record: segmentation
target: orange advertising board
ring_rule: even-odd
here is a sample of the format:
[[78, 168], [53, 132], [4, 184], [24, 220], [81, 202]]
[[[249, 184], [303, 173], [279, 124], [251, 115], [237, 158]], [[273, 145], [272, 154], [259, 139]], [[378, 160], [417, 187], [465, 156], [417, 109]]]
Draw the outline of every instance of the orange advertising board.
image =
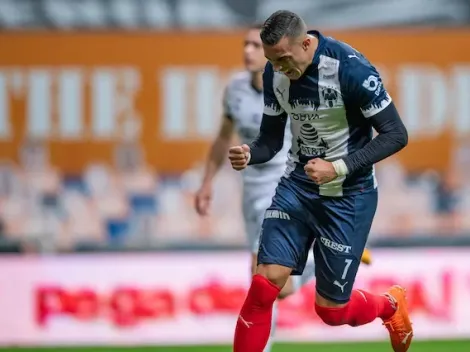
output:
[[[221, 93], [227, 77], [242, 66], [243, 32], [219, 33], [65, 33], [0, 33], [0, 159], [17, 159], [20, 145], [28, 136], [48, 142], [51, 162], [67, 172], [77, 172], [90, 162], [111, 160], [115, 144], [121, 141], [135, 141], [144, 149], [147, 162], [161, 172], [180, 172], [204, 157], [208, 144], [218, 129]], [[400, 31], [339, 32], [327, 34], [346, 41], [366, 55], [381, 71], [387, 88], [396, 102], [410, 133], [410, 146], [399, 156], [408, 168], [446, 167], [454, 148], [470, 136], [470, 44], [470, 31], [459, 30], [435, 31]]]

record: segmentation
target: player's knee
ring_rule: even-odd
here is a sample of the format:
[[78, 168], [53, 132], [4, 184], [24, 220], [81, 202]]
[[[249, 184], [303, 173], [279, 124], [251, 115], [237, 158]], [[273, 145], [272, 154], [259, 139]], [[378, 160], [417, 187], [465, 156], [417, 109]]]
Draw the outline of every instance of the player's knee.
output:
[[290, 288], [286, 288], [286, 286], [284, 286], [278, 296], [278, 299], [282, 300], [290, 296], [294, 293]]
[[321, 306], [316, 303], [315, 306], [315, 310], [320, 319], [326, 324], [330, 326], [338, 326], [343, 325], [347, 323], [347, 312], [348, 308], [346, 304], [346, 306], [342, 306], [338, 308], [327, 307]]
[[293, 294], [295, 291], [294, 283], [292, 279], [292, 277], [289, 277], [286, 282], [286, 283], [282, 289], [278, 296], [278, 299], [282, 299], [281, 300], [286, 298]]
[[[277, 297], [279, 286], [275, 290], [271, 289], [276, 286], [266, 278], [260, 275], [254, 275], [252, 281], [248, 294], [247, 300], [249, 300], [253, 306], [260, 308], [268, 307], [273, 305]], [[270, 293], [274, 291], [274, 295]]]
[[282, 289], [285, 285], [288, 279], [292, 269], [280, 265], [274, 264], [260, 264], [257, 268], [256, 273], [268, 279], [272, 283]]

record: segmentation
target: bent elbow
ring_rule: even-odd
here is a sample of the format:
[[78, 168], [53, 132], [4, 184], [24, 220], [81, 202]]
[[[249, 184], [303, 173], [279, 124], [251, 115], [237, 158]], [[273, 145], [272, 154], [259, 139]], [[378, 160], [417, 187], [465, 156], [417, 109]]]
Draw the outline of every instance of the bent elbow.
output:
[[409, 139], [408, 138], [408, 133], [406, 129], [407, 128], [404, 128], [401, 134], [400, 143], [400, 149], [401, 149], [405, 148], [408, 144]]

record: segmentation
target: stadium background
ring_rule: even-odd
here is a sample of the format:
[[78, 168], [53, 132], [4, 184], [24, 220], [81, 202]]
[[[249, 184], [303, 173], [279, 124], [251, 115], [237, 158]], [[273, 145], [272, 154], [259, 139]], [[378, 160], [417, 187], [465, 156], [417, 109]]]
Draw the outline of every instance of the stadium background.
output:
[[[277, 0], [111, 0], [1, 0], [0, 5], [0, 254], [0, 345], [10, 350], [15, 346], [48, 346], [57, 352], [70, 346], [93, 352], [96, 346], [121, 346], [132, 351], [149, 344], [155, 351], [230, 351], [230, 347], [205, 347], [230, 342], [236, 317], [249, 281], [240, 205], [240, 178], [226, 166], [217, 178], [211, 217], [199, 219], [192, 206], [208, 145], [218, 129], [223, 86], [232, 73], [240, 69], [244, 27], [278, 9], [287, 8], [301, 13], [309, 24], [354, 46], [376, 64], [408, 127], [411, 144], [398, 156], [377, 165], [381, 201], [369, 242], [375, 258], [372, 267], [361, 267], [357, 285], [379, 292], [393, 281], [407, 286], [418, 342], [412, 351], [470, 351], [470, 216], [470, 185], [466, 176], [470, 170], [470, 2], [465, 0], [418, 0], [394, 1], [346, 0], [314, 1], [290, 0], [288, 6]], [[288, 344], [276, 346], [274, 351], [344, 351], [343, 341], [351, 351], [389, 351], [385, 330], [378, 324], [360, 328], [328, 328], [320, 323], [313, 310], [313, 283], [281, 304], [278, 339]], [[377, 344], [361, 345], [373, 339]]]

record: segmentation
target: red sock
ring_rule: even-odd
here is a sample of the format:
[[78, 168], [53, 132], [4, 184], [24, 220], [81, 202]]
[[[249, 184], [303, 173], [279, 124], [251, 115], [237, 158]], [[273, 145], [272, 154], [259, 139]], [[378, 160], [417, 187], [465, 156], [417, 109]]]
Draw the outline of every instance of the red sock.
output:
[[378, 317], [382, 319], [388, 319], [394, 314], [396, 309], [395, 306], [387, 296], [381, 295], [376, 295], [360, 290], [353, 290], [349, 303], [345, 306], [340, 308], [329, 308], [316, 305], [316, 311], [319, 316], [326, 324], [335, 326], [347, 324], [351, 326], [358, 326], [367, 324], [373, 321]]
[[254, 275], [251, 285], [237, 321], [234, 343], [234, 352], [263, 352], [270, 335], [273, 305], [281, 289], [261, 275]]

